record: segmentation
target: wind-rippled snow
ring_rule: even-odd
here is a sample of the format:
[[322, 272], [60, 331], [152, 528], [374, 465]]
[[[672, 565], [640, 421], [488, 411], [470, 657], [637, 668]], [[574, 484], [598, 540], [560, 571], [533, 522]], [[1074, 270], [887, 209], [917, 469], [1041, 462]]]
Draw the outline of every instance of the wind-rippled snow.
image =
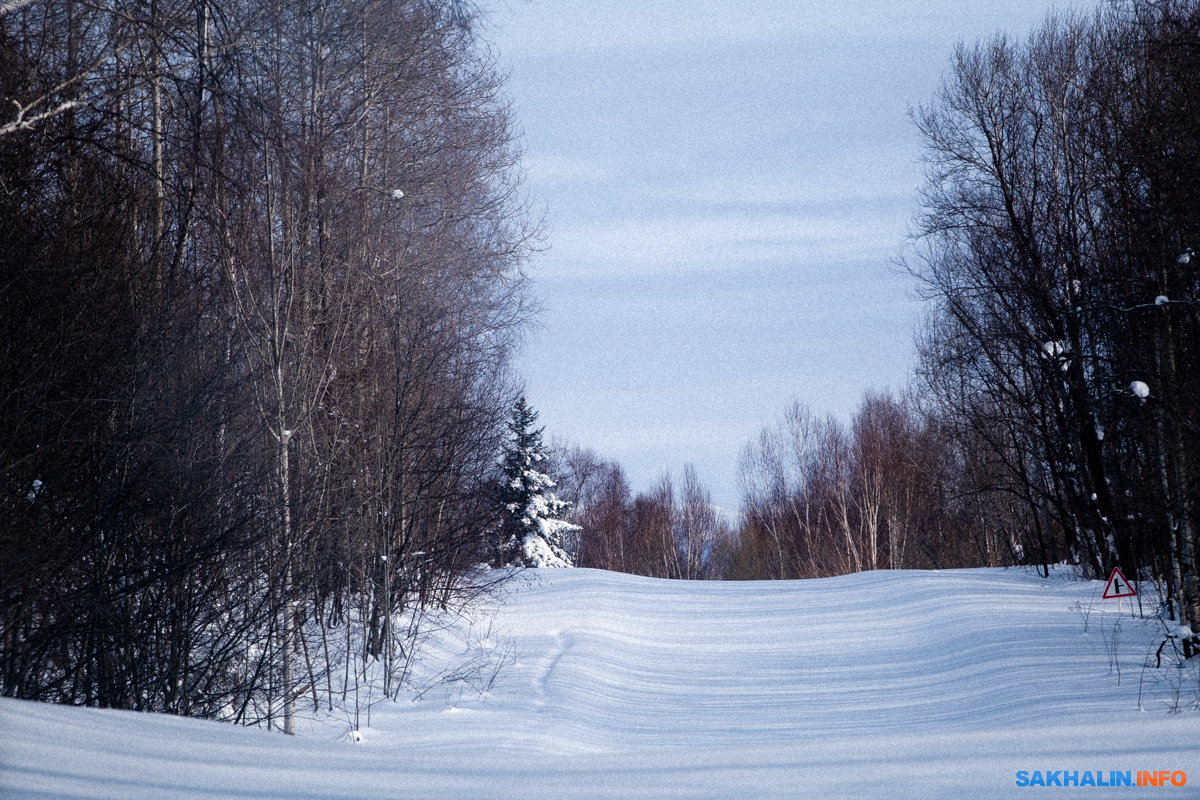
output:
[[[429, 672], [420, 699], [376, 704], [358, 745], [347, 744], [345, 719], [311, 720], [299, 738], [188, 719], [0, 701], [0, 795], [6, 797], [395, 798], [568, 798], [1023, 797], [1013, 778], [1017, 770], [1184, 770], [1188, 788], [1162, 790], [1183, 797], [1200, 783], [1197, 660], [1183, 668], [1151, 666], [1167, 627], [1100, 598], [1103, 582], [1073, 581], [1065, 568], [1046, 579], [1027, 569], [881, 572], [810, 581], [725, 583], [667, 581], [579, 569], [526, 571], [514, 582], [503, 604], [477, 619], [476, 629], [448, 631], [427, 650], [433, 659], [475, 658], [476, 672], [452, 682]], [[1056, 797], [1091, 794], [1096, 788], [1053, 788]]]

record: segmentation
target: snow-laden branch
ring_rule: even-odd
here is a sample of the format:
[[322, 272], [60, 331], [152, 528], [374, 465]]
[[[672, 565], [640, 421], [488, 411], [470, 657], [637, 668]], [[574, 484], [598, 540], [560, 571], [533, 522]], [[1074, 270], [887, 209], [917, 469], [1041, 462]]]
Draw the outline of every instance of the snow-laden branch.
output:
[[0, 0], [0, 16], [10, 13], [32, 4], [36, 0]]
[[65, 101], [57, 106], [27, 118], [25, 115], [29, 112], [30, 107], [22, 107], [15, 99], [12, 104], [17, 106], [17, 116], [15, 120], [0, 127], [0, 136], [7, 135], [18, 131], [31, 129], [40, 122], [84, 105], [83, 101], [75, 100]]

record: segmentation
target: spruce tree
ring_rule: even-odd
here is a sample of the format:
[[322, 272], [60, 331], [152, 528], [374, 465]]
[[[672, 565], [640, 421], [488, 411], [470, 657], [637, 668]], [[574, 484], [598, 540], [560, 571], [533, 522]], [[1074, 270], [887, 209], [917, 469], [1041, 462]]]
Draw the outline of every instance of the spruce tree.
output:
[[541, 468], [546, 459], [542, 438], [543, 429], [534, 427], [538, 415], [522, 398], [515, 404], [508, 427], [512, 438], [505, 452], [503, 475], [498, 492], [502, 520], [499, 531], [494, 559], [497, 566], [554, 567], [573, 567], [572, 558], [565, 550], [564, 535], [580, 528], [562, 518], [570, 504], [557, 498], [552, 491], [555, 483]]

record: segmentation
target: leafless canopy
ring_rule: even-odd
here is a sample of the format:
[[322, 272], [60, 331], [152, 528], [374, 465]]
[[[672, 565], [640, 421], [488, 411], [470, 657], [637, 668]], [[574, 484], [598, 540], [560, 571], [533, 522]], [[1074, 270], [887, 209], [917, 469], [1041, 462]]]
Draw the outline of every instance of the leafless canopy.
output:
[[288, 3], [233, 0], [31, 0], [5, 4], [0, 21], [0, 580], [0, 691], [15, 696], [291, 724], [295, 702], [340, 703], [355, 674], [379, 659], [390, 677], [402, 675], [406, 630], [393, 629], [406, 610], [449, 604], [472, 591], [494, 505], [491, 484], [511, 391], [508, 358], [529, 314], [521, 267], [534, 239], [513, 177], [517, 154], [499, 78], [471, 31], [469, 7], [446, 0], [356, 0]]

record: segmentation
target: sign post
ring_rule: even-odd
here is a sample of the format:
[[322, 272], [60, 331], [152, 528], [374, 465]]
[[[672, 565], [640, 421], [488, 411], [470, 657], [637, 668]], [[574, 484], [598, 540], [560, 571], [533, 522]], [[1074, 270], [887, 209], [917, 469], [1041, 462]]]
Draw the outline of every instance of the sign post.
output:
[[1105, 588], [1102, 599], [1107, 599], [1114, 598], [1118, 599], [1118, 612], [1121, 613], [1121, 598], [1125, 597], [1134, 596], [1137, 594], [1118, 567], [1114, 567]]

